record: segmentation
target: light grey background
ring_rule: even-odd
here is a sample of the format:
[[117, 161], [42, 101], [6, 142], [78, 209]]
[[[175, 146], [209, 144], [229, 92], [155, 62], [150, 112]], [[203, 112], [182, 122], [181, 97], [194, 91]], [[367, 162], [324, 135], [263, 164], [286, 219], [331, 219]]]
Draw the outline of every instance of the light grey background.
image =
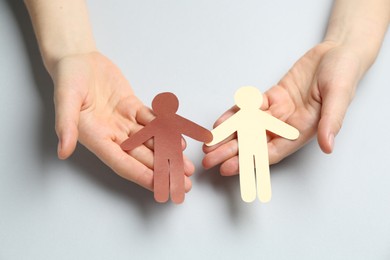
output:
[[[193, 178], [193, 188], [182, 206], [155, 203], [152, 194], [117, 176], [83, 147], [79, 146], [71, 159], [64, 161], [57, 160], [52, 97], [52, 83], [43, 67], [27, 13], [21, 1], [3, 0], [0, 4], [0, 72], [1, 83], [0, 108], [0, 259], [282, 259], [390, 259], [390, 237], [389, 98], [390, 39], [388, 34], [378, 59], [361, 83], [356, 97], [349, 110], [342, 130], [336, 140], [335, 152], [330, 156], [322, 154], [315, 141], [271, 169], [272, 175], [273, 199], [269, 204], [254, 203], [246, 204], [240, 200], [238, 177], [221, 177], [216, 169], [205, 171], [199, 166], [202, 158], [201, 144], [190, 140], [186, 153], [198, 166]], [[171, 91], [177, 94], [181, 103], [179, 113], [209, 128], [217, 117], [233, 104], [233, 92], [242, 85], [255, 85], [264, 91], [276, 83], [297, 59], [322, 39], [332, 2], [325, 0], [237, 1], [184, 1], [172, 0], [114, 1], [95, 0], [88, 2], [98, 48], [120, 67], [138, 95], [147, 105], [158, 92]]]

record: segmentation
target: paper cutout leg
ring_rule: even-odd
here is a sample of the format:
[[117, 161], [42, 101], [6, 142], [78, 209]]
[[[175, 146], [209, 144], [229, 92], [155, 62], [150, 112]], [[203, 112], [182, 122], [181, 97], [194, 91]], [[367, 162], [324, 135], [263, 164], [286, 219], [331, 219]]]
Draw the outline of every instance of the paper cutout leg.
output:
[[261, 202], [269, 202], [271, 199], [272, 194], [271, 189], [270, 171], [269, 166], [268, 153], [266, 154], [256, 154], [254, 157], [256, 172], [256, 183], [257, 187], [258, 197]]
[[176, 158], [172, 158], [170, 161], [170, 186], [171, 198], [174, 203], [178, 204], [183, 202], [185, 197], [185, 180], [183, 171], [184, 167], [183, 157], [181, 156], [176, 156]]
[[239, 171], [241, 198], [242, 196], [243, 201], [248, 202], [253, 202], [256, 198], [256, 187], [255, 170], [254, 165], [253, 154], [249, 153], [244, 149], [240, 150], [239, 161]]
[[154, 197], [157, 202], [163, 203], [167, 201], [168, 201], [169, 197], [169, 164], [168, 160], [164, 159], [160, 157], [155, 157], [154, 168]]

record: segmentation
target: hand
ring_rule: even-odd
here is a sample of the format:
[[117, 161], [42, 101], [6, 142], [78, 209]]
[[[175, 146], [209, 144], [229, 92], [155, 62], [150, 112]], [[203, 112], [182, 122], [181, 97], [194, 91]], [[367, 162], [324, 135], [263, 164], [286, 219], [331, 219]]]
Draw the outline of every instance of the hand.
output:
[[[144, 105], [134, 94], [128, 82], [117, 67], [109, 60], [98, 52], [64, 57], [55, 65], [52, 75], [55, 86], [54, 98], [56, 113], [56, 131], [59, 139], [58, 150], [58, 157], [65, 160], [72, 154], [76, 146], [77, 139], [92, 152], [119, 175], [148, 189], [153, 190], [153, 143], [150, 141], [128, 153], [120, 149], [120, 144], [154, 118], [152, 111]], [[188, 159], [184, 158], [186, 175], [185, 182], [186, 191], [191, 190], [191, 182], [188, 177], [194, 172], [194, 166]]]
[[[269, 160], [271, 165], [277, 163], [303, 146], [317, 133], [319, 146], [326, 153], [331, 153], [334, 146], [334, 139], [341, 127], [348, 107], [353, 98], [357, 84], [363, 73], [361, 66], [361, 61], [353, 49], [330, 41], [325, 41], [307, 52], [302, 58], [297, 61], [286, 75], [282, 78], [278, 84], [267, 91], [264, 95], [264, 101], [261, 109], [297, 128], [300, 132], [299, 138], [293, 142], [268, 133], [268, 140]], [[238, 153], [236, 135], [213, 147], [204, 147], [205, 156], [203, 160], [203, 166], [207, 169], [220, 164], [220, 173], [227, 176], [238, 174]], [[238, 107], [233, 107], [222, 115], [216, 122], [214, 128], [237, 111]]]

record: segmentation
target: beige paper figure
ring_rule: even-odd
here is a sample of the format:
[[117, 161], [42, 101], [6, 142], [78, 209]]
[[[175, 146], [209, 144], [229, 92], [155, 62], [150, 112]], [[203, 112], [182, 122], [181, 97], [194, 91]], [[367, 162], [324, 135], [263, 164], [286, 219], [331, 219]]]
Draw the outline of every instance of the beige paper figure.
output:
[[255, 200], [256, 196], [256, 189], [257, 187], [258, 196], [261, 202], [268, 202], [271, 198], [271, 188], [269, 166], [267, 139], [266, 132], [267, 130], [284, 138], [292, 140], [297, 139], [299, 135], [299, 131], [295, 128], [274, 117], [260, 109], [263, 101], [262, 93], [257, 88], [250, 86], [246, 86], [238, 89], [235, 95], [235, 103], [241, 109], [221, 124], [212, 130], [213, 137], [213, 141], [205, 145], [212, 146], [222, 141], [235, 132], [237, 132], [239, 163], [239, 169], [241, 196], [245, 202], [251, 202]]

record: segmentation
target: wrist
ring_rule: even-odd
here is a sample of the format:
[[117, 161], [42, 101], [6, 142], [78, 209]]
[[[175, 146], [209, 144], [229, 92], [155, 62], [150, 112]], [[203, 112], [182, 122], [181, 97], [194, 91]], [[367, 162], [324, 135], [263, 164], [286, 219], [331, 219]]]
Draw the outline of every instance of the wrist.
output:
[[42, 58], [45, 66], [49, 74], [53, 77], [54, 70], [59, 62], [65, 58], [73, 56], [97, 52], [94, 42], [84, 41], [85, 42], [80, 41], [80, 45], [74, 42], [63, 42], [59, 45], [53, 42], [42, 43], [40, 47], [41, 48]]
[[359, 26], [359, 25], [352, 26], [349, 28], [344, 26], [340, 26], [338, 22], [334, 24], [330, 23], [328, 29], [327, 33], [324, 39], [325, 42], [332, 42], [336, 45], [344, 48], [356, 54], [362, 62], [366, 70], [370, 67], [375, 60], [380, 50], [384, 35], [386, 31], [386, 28], [381, 28], [367, 22], [363, 25]]
[[390, 21], [390, 2], [387, 0], [335, 0], [332, 13], [329, 22], [326, 34], [324, 41], [334, 42], [339, 46], [344, 47], [353, 53], [355, 53], [362, 62], [366, 70], [368, 69], [375, 60], [378, 54]]

